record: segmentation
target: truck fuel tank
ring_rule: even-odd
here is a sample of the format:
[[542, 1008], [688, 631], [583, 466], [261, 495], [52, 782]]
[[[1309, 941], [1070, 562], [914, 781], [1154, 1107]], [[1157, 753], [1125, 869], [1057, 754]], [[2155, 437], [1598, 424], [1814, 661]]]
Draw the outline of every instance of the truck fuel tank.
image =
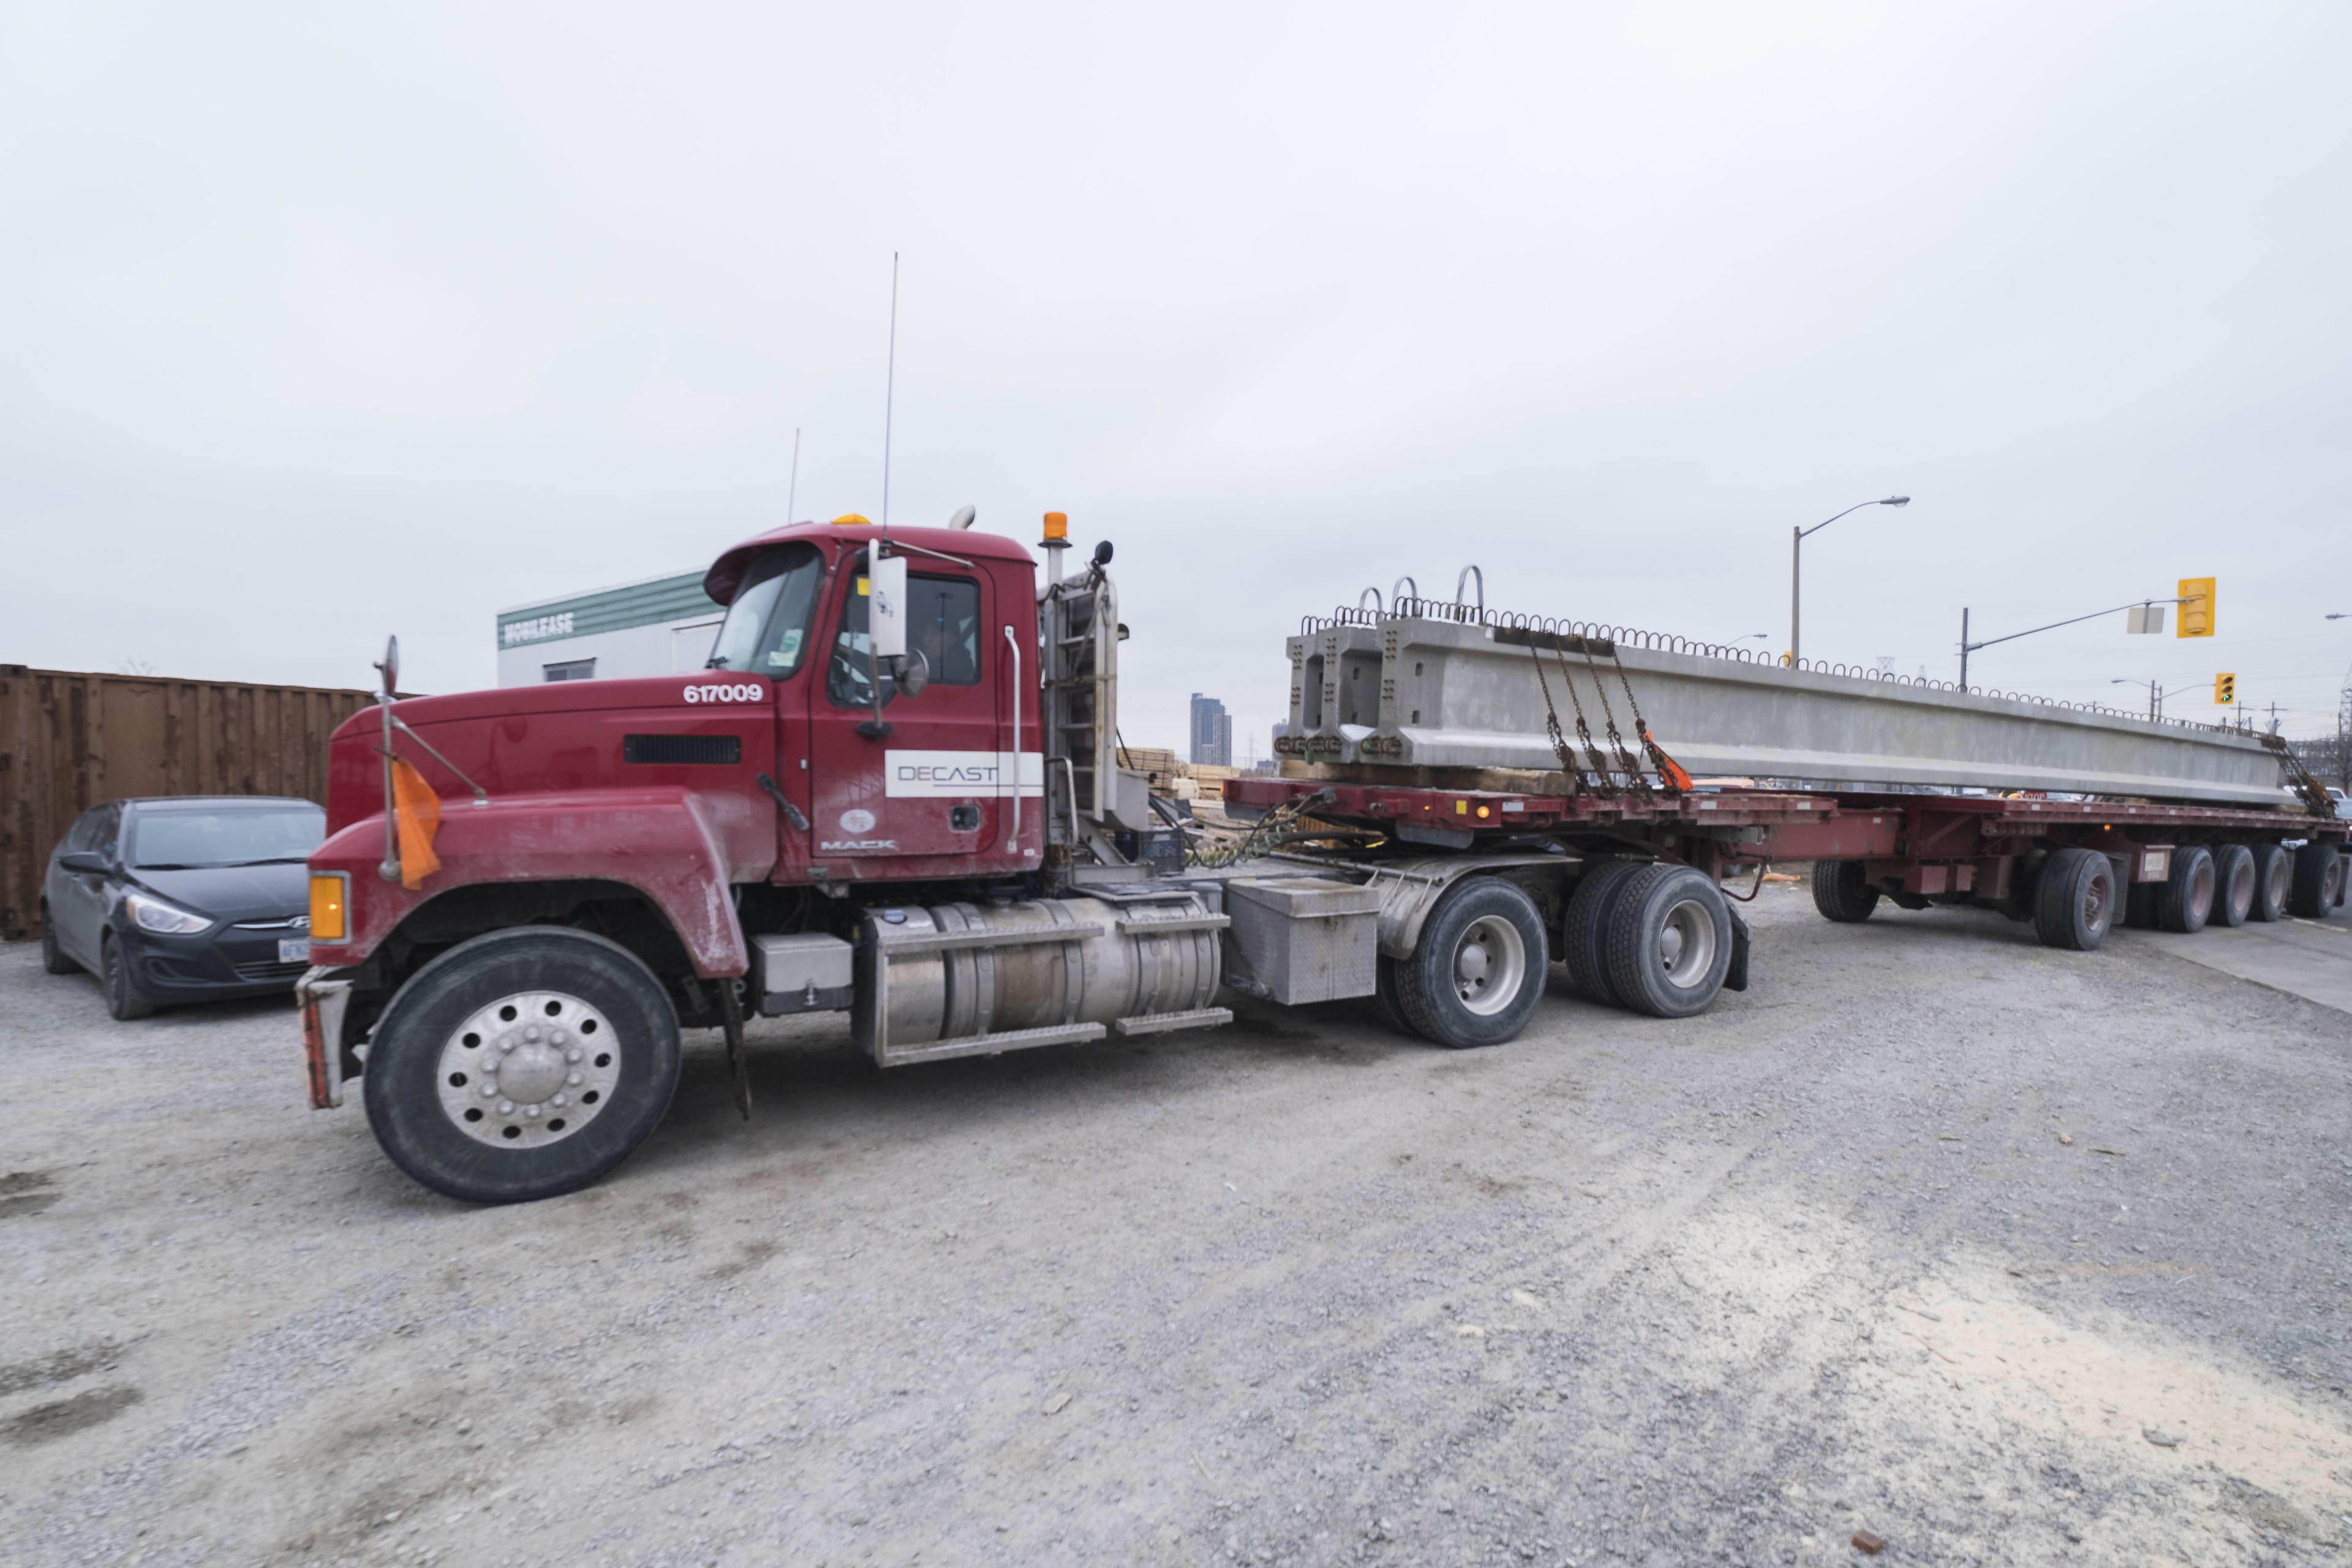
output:
[[1118, 900], [1086, 897], [886, 909], [869, 911], [861, 926], [857, 952], [854, 1037], [885, 1067], [944, 1058], [1209, 1026], [1230, 1021], [1229, 1011], [1212, 1005], [1222, 978], [1221, 932], [1228, 922], [1198, 890], [1177, 889]]

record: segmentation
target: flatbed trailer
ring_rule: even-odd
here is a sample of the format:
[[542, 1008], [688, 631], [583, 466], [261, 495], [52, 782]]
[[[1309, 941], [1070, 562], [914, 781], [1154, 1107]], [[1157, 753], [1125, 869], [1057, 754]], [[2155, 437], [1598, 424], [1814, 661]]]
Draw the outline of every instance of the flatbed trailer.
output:
[[2186, 931], [2297, 916], [2315, 919], [2345, 902], [2347, 879], [2344, 846], [2352, 824], [2290, 810], [1989, 794], [1768, 791], [1750, 788], [1616, 788], [1607, 795], [1440, 789], [1320, 778], [1233, 778], [1223, 785], [1227, 811], [1244, 820], [1307, 805], [1317, 821], [1373, 834], [1400, 846], [1431, 846], [1467, 852], [1535, 836], [1585, 858], [1639, 855], [1692, 866], [1721, 883], [1772, 862], [1812, 863], [1815, 903], [1833, 921], [1864, 920], [1883, 897], [1907, 908], [1970, 903], [2035, 921], [2041, 940], [2053, 946], [2089, 951], [2118, 920]]

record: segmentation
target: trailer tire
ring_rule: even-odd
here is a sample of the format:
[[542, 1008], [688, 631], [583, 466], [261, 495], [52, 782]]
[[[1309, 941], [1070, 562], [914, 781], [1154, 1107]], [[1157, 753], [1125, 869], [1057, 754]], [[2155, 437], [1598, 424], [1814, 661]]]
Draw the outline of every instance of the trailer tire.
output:
[[2036, 891], [2035, 927], [2040, 940], [2050, 947], [2085, 952], [2096, 949], [2113, 922], [2118, 905], [2114, 865], [2103, 852], [2078, 847], [2068, 847], [2053, 852], [2043, 867]]
[[2252, 848], [2255, 869], [2255, 890], [2249, 919], [2270, 923], [2285, 918], [2292, 893], [2294, 858], [2283, 846], [2274, 842], [2259, 845]]
[[1471, 876], [1449, 890], [1423, 923], [1412, 954], [1393, 965], [1397, 1005], [1415, 1032], [1450, 1049], [1501, 1044], [1520, 1033], [1543, 994], [1549, 963], [1544, 924], [1534, 900], [1519, 886], [1493, 876]]
[[1606, 942], [1612, 912], [1631, 878], [1652, 868], [1649, 862], [1608, 861], [1588, 869], [1576, 885], [1563, 918], [1562, 957], [1576, 992], [1589, 1000], [1607, 1005], [1622, 1005], [1608, 973]]
[[1817, 860], [1812, 865], [1812, 898], [1818, 911], [1825, 918], [1837, 923], [1854, 923], [1868, 919], [1883, 897], [1879, 889], [1865, 878], [1864, 862], [1857, 860]]
[[2212, 921], [2226, 928], [2238, 928], [2246, 921], [2255, 902], [2256, 879], [2254, 857], [2245, 845], [2232, 844], [2220, 846], [2213, 851], [2215, 889], [2211, 912]]
[[1733, 955], [1734, 935], [1728, 904], [1712, 878], [1692, 867], [1655, 866], [1627, 886], [1617, 900], [1609, 928], [1608, 963], [1613, 989], [1627, 1008], [1656, 1017], [1675, 1018], [1694, 1016], [1710, 1007], [1722, 989]]
[[2200, 845], [2176, 849], [2158, 902], [2158, 919], [2163, 930], [2182, 934], [2193, 934], [2202, 930], [2209, 921], [2216, 897], [2217, 880], [2211, 851]]
[[[676, 1012], [665, 989], [637, 955], [604, 937], [564, 926], [505, 929], [473, 938], [433, 960], [400, 988], [373, 1032], [362, 1075], [367, 1118], [387, 1157], [420, 1184], [454, 1199], [486, 1204], [532, 1201], [579, 1189], [601, 1178], [633, 1152], [666, 1114], [679, 1079], [681, 1057]], [[523, 1107], [503, 1100], [466, 1106], [463, 1124], [455, 1104], [499, 1075], [450, 1072], [452, 1062], [501, 1060], [510, 1084], [525, 1070], [546, 1103]], [[530, 1011], [570, 1022], [573, 1032], [559, 1035], [551, 1023], [546, 1041], [512, 1004], [529, 996]], [[505, 1058], [463, 1054], [507, 1047], [500, 1018], [533, 1035], [527, 1046]], [[591, 1088], [566, 1092], [585, 1073]], [[564, 1077], [566, 1058], [581, 1069]]]
[[2322, 919], [2343, 900], [2345, 860], [2334, 843], [2315, 841], [2304, 845], [2295, 854], [2289, 911], [2296, 917], [2312, 920]]

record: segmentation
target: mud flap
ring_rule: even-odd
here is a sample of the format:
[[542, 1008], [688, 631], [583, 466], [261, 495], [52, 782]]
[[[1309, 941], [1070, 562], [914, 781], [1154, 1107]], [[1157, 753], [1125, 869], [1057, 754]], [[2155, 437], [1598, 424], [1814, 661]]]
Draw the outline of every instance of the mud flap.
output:
[[749, 1121], [751, 1114], [751, 1094], [748, 1074], [748, 1053], [744, 1038], [744, 1020], [742, 982], [737, 979], [721, 977], [717, 983], [721, 995], [724, 1014], [724, 1033], [736, 1104], [742, 1119]]
[[1722, 989], [1742, 993], [1748, 988], [1750, 949], [1750, 933], [1748, 924], [1737, 908], [1731, 908], [1732, 942], [1731, 957]]

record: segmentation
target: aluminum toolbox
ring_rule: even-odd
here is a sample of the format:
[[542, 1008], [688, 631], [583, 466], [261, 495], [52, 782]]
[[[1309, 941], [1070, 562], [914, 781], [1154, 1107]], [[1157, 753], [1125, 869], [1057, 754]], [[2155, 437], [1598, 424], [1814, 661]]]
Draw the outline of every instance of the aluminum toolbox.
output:
[[1383, 897], [1378, 888], [1305, 876], [1234, 878], [1225, 883], [1225, 910], [1232, 922], [1224, 934], [1225, 984], [1248, 994], [1286, 1005], [1370, 995], [1376, 989], [1378, 918]]

